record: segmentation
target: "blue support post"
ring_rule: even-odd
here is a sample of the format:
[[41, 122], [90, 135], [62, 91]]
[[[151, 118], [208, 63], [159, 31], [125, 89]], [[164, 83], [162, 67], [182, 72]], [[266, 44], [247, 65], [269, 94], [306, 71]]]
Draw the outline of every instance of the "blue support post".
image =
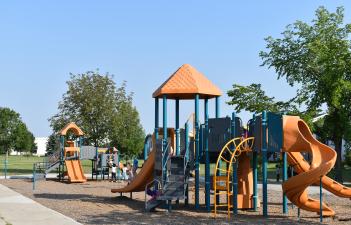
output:
[[[215, 118], [219, 118], [220, 116], [220, 97], [216, 97], [215, 100]], [[219, 205], [220, 204], [220, 200], [219, 195], [216, 195], [216, 201]], [[222, 166], [222, 164], [220, 160], [219, 162], [219, 165], [218, 165], [220, 169]], [[219, 171], [218, 170], [216, 175], [219, 176], [221, 175], [221, 172]], [[218, 194], [218, 191], [217, 192]]]
[[179, 99], [176, 99], [175, 106], [176, 110], [175, 108], [175, 117], [176, 121], [175, 126], [176, 130], [175, 128], [176, 138], [176, 155], [180, 155], [180, 138], [179, 121]]
[[63, 180], [64, 177], [63, 176], [64, 170], [63, 172], [64, 168], [64, 151], [65, 147], [64, 145], [65, 141], [64, 136], [61, 135], [60, 137], [61, 145], [60, 159], [59, 170], [59, 180]]
[[195, 99], [195, 208], [198, 209], [199, 209], [199, 94], [196, 94]]
[[[233, 167], [233, 178], [232, 176], [233, 182], [232, 189], [233, 194], [232, 198], [233, 206], [233, 214], [236, 215], [237, 215], [238, 211], [238, 203], [237, 199], [238, 193], [238, 185], [237, 168], [238, 164], [237, 161], [232, 165]], [[231, 138], [235, 138], [236, 134], [235, 133], [235, 126], [236, 128], [235, 119], [236, 115], [234, 111], [232, 114], [231, 125]], [[232, 149], [233, 151], [235, 150], [233, 149]]]
[[4, 163], [4, 175], [5, 179], [7, 179], [7, 175], [8, 163], [8, 149], [6, 152]]
[[[287, 154], [286, 152], [282, 152], [283, 160], [283, 182], [287, 181]], [[286, 214], [288, 213], [287, 198], [284, 192], [283, 195], [283, 213]]]
[[322, 192], [323, 190], [322, 177], [320, 177], [320, 194], [319, 192], [320, 196], [320, 221], [322, 224], [323, 220], [323, 196]]
[[155, 140], [158, 140], [159, 136], [158, 133], [159, 135], [159, 99], [157, 96], [155, 99], [155, 129], [154, 127]]
[[121, 173], [119, 165], [120, 163], [120, 158], [119, 151], [118, 149], [116, 154], [117, 156], [117, 179], [120, 179], [121, 178], [121, 174], [120, 171]]
[[238, 163], [236, 162], [232, 164], [233, 168], [233, 178], [232, 176], [233, 182], [233, 195], [232, 199], [233, 203], [233, 214], [236, 215], [238, 214], [238, 197], [237, 199], [238, 193], [238, 178], [237, 173]]
[[98, 148], [99, 147], [95, 146], [95, 160], [96, 158], [95, 165], [95, 169], [94, 167], [95, 171], [95, 175], [97, 181], [98, 179], [98, 164], [99, 160], [98, 153]]
[[[163, 150], [165, 150], [167, 146], [167, 140], [168, 142], [167, 135], [167, 96], [165, 95], [163, 95]], [[162, 168], [164, 168], [163, 162], [164, 163], [166, 163], [162, 161]], [[166, 175], [165, 171], [163, 171], [163, 174]], [[162, 178], [165, 179], [165, 177]]]
[[34, 163], [33, 165], [33, 185], [32, 189], [35, 190], [35, 183], [36, 179], [35, 181], [36, 175], [36, 168]]
[[266, 140], [267, 134], [267, 129], [266, 131], [267, 125], [267, 120], [266, 111], [263, 111], [262, 116], [262, 178], [263, 204], [263, 216], [266, 217], [268, 216], [268, 210], [267, 183], [267, 138]]
[[[186, 161], [189, 161], [189, 134], [188, 136], [189, 130], [188, 124], [186, 121], [185, 126], [185, 150], [186, 154], [185, 155]], [[188, 183], [186, 186], [186, 195], [185, 204], [187, 207], [189, 200], [189, 192]]]
[[300, 208], [298, 208], [298, 222], [300, 219]]
[[147, 145], [145, 141], [144, 144], [144, 161], [146, 161], [148, 153], [147, 152]]
[[[167, 146], [168, 139], [167, 128], [167, 95], [163, 95], [163, 150], [165, 150]], [[171, 210], [171, 201], [169, 200], [167, 201], [168, 207], [168, 212], [172, 211]], [[167, 175], [167, 171], [163, 171], [163, 176], [164, 174], [163, 180], [164, 180], [163, 182], [167, 181], [166, 180]], [[163, 163], [167, 163], [168, 162], [163, 162], [163, 159], [162, 162], [162, 168], [164, 168], [164, 164]], [[166, 170], [167, 170], [167, 168], [163, 169]]]
[[208, 108], [208, 99], [205, 99], [204, 102], [204, 112], [205, 130], [203, 135], [204, 139], [205, 159], [206, 160], [205, 165], [205, 199], [206, 209], [209, 213], [211, 211], [210, 204], [210, 161], [209, 157], [208, 140], [209, 129], [208, 122], [209, 117]]
[[[254, 149], [253, 154], [253, 207], [254, 211], [257, 211], [258, 193], [257, 182], [258, 184], [258, 175], [257, 166], [258, 162], [257, 161], [257, 151], [258, 150]], [[255, 124], [255, 121], [256, 115], [254, 113], [253, 118], [253, 120]], [[256, 130], [255, 132], [257, 132]]]

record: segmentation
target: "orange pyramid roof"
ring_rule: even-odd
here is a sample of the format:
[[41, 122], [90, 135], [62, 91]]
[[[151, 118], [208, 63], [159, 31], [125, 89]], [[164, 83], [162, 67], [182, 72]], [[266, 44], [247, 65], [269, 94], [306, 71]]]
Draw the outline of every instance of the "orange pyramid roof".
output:
[[175, 98], [184, 99], [194, 99], [196, 94], [200, 94], [200, 98], [211, 98], [221, 96], [222, 93], [220, 89], [216, 86], [201, 73], [194, 68], [188, 64], [184, 64], [174, 73], [153, 93], [153, 97], [160, 97], [166, 94], [168, 99], [177, 99]]

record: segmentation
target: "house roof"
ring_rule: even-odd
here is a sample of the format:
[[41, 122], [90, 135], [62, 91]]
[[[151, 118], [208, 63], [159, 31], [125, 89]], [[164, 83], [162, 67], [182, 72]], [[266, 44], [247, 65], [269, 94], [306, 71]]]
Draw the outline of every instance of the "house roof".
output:
[[209, 80], [201, 73], [195, 69], [195, 68], [188, 64], [184, 64], [163, 83], [152, 95], [154, 98], [159, 97], [166, 95], [168, 99], [194, 99], [196, 94], [200, 94], [200, 98], [212, 98], [223, 95], [222, 94], [221, 90]]

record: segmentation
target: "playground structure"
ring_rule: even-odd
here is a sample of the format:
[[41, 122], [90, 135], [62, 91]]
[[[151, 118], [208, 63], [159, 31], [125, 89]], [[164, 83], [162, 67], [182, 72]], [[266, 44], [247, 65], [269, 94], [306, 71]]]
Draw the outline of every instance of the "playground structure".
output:
[[[308, 127], [299, 117], [263, 112], [254, 116], [247, 124], [247, 132], [244, 132], [241, 120], [233, 113], [231, 118], [227, 117], [220, 118], [219, 98], [222, 92], [204, 76], [186, 63], [181, 67], [152, 94], [155, 99], [155, 127], [154, 134], [147, 137], [144, 148], [144, 166], [134, 180], [125, 187], [120, 189], [112, 189], [112, 193], [130, 193], [140, 191], [146, 191], [153, 187], [161, 193], [152, 201], [148, 201], [145, 193], [145, 210], [150, 211], [163, 204], [171, 210], [172, 201], [184, 200], [184, 204], [188, 205], [189, 178], [190, 172], [194, 169], [195, 191], [195, 210], [200, 208], [199, 199], [200, 181], [199, 165], [202, 161], [205, 165], [205, 207], [207, 211], [211, 211], [210, 199], [212, 191], [215, 216], [219, 207], [226, 207], [228, 214], [237, 214], [239, 209], [252, 209], [256, 211], [260, 204], [258, 197], [258, 155], [262, 154], [262, 210], [264, 216], [268, 216], [267, 162], [270, 156], [275, 153], [280, 153], [283, 165], [283, 199], [282, 210], [284, 214], [288, 212], [287, 203], [288, 199], [300, 209], [319, 213], [322, 221], [322, 216], [332, 216], [336, 213], [322, 201], [322, 187], [340, 197], [351, 198], [351, 189], [336, 182], [326, 176], [335, 163], [336, 152], [327, 146], [318, 142], [311, 133]], [[179, 103], [181, 99], [195, 99], [195, 111], [193, 121], [193, 132], [189, 132], [189, 120], [185, 124], [184, 129], [179, 128]], [[169, 128], [167, 124], [167, 99], [175, 99], [175, 128]], [[309, 199], [306, 189], [313, 184], [319, 184], [321, 189], [320, 200]], [[215, 98], [215, 118], [209, 118], [208, 109], [208, 103], [210, 98]], [[204, 99], [204, 124], [200, 124], [199, 113], [199, 99]], [[159, 128], [159, 98], [163, 99], [163, 128]], [[287, 180], [287, 169], [288, 163], [298, 175]], [[312, 158], [312, 162], [307, 162], [301, 152], [307, 152]], [[227, 201], [221, 204], [219, 195], [227, 195]], [[214, 173], [210, 174], [210, 163], [216, 163]], [[171, 148], [175, 149], [174, 153], [170, 154]], [[170, 135], [171, 130], [175, 132]]]
[[[67, 177], [69, 183], [86, 182], [87, 180], [82, 167], [81, 160], [91, 160], [91, 179], [105, 179], [105, 175], [109, 176], [109, 168], [113, 162], [119, 166], [119, 157], [118, 152], [115, 152], [108, 148], [103, 148], [91, 146], [83, 146], [84, 134], [82, 130], [73, 122], [66, 125], [60, 132], [58, 132], [60, 144], [59, 150], [48, 156], [46, 162], [38, 162], [33, 164], [33, 189], [35, 189], [35, 181], [41, 179], [45, 179], [48, 173], [56, 170], [58, 174], [58, 178], [61, 182]], [[120, 171], [118, 169], [118, 178], [119, 176]]]

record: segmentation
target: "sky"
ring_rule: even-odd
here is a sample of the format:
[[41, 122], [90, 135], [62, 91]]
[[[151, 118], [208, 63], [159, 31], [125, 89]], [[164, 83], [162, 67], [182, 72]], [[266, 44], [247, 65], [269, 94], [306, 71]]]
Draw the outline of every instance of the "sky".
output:
[[[165, 80], [183, 64], [187, 63], [192, 65], [222, 90], [221, 105], [221, 116], [230, 115], [234, 108], [225, 103], [229, 100], [226, 93], [234, 83], [245, 85], [252, 83], [260, 83], [267, 94], [281, 100], [286, 100], [294, 96], [296, 89], [287, 85], [284, 80], [278, 80], [275, 71], [261, 66], [262, 61], [258, 55], [260, 51], [265, 50], [265, 37], [270, 36], [278, 38], [284, 30], [285, 26], [299, 20], [310, 22], [314, 17], [315, 10], [321, 5], [333, 12], [339, 6], [345, 6], [345, 22], [351, 23], [351, 3], [347, 1], [305, 1], [301, 0], [281, 1], [229, 1], [193, 0], [161, 1], [70, 1], [1, 1], [0, 6], [0, 107], [8, 107], [17, 111], [36, 137], [49, 136], [52, 131], [47, 120], [57, 112], [58, 103], [67, 89], [66, 82], [72, 73], [81, 73], [97, 69], [102, 73], [108, 72], [114, 75], [114, 80], [118, 86], [126, 80], [128, 91], [134, 93], [134, 104], [139, 111], [142, 125], [147, 133], [152, 132], [154, 125], [154, 102], [152, 94]], [[181, 101], [180, 106], [181, 113], [180, 121], [182, 125], [190, 113], [194, 111], [194, 101]], [[169, 127], [174, 126], [174, 102], [169, 100]], [[243, 112], [239, 114], [245, 122], [251, 117], [250, 113]], [[214, 117], [214, 99], [210, 104], [210, 117]], [[203, 120], [203, 104], [201, 101], [200, 110], [201, 120]]]

